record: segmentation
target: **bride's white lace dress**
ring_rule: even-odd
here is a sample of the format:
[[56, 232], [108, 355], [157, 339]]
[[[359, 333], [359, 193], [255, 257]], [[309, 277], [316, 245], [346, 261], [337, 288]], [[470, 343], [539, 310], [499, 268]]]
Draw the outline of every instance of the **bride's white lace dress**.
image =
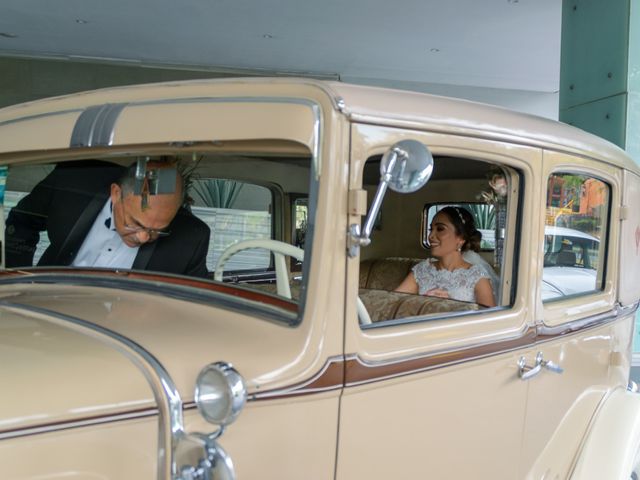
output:
[[419, 294], [424, 295], [429, 290], [436, 288], [444, 289], [448, 291], [449, 298], [462, 301], [471, 302], [476, 302], [475, 297], [475, 287], [478, 281], [483, 278], [492, 279], [482, 266], [473, 263], [469, 268], [460, 268], [450, 271], [444, 269], [438, 270], [430, 260], [425, 260], [414, 266], [412, 270], [419, 288]]

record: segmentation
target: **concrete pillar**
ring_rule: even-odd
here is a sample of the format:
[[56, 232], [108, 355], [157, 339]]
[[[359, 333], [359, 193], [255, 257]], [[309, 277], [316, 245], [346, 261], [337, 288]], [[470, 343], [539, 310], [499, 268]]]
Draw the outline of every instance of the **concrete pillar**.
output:
[[[640, 163], [640, 0], [563, 0], [559, 111], [559, 119], [602, 137], [625, 149], [636, 162]], [[640, 313], [636, 318], [636, 329], [634, 341], [634, 357], [640, 360]]]

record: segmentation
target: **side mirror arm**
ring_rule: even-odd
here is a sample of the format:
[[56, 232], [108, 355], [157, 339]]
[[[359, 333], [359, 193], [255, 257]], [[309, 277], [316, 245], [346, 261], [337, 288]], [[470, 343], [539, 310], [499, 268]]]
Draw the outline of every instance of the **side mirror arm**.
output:
[[368, 212], [362, 230], [359, 224], [350, 224], [348, 234], [348, 255], [352, 258], [358, 255], [360, 247], [368, 246], [371, 242], [370, 238], [374, 223], [382, 204], [383, 199], [391, 179], [391, 173], [399, 156], [405, 158], [409, 155], [405, 151], [397, 147], [393, 147], [389, 153], [389, 158], [387, 167], [385, 171], [381, 176], [379, 184], [371, 206]]
[[381, 208], [382, 202], [388, 187], [399, 193], [411, 193], [422, 187], [430, 178], [433, 168], [433, 159], [431, 154], [423, 144], [417, 141], [408, 139], [399, 142], [390, 147], [382, 158], [380, 168], [380, 182], [362, 228], [357, 224], [351, 224], [347, 233], [347, 248], [349, 257], [354, 257], [358, 255], [361, 246], [366, 246], [372, 243], [370, 239], [375, 220]]

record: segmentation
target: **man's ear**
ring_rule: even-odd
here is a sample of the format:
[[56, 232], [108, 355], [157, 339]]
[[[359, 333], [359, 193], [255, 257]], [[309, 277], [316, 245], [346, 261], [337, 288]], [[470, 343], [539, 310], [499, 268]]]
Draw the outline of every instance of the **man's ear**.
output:
[[111, 187], [110, 193], [110, 197], [112, 204], [113, 204], [117, 203], [121, 198], [122, 189], [121, 188], [118, 184], [112, 182]]

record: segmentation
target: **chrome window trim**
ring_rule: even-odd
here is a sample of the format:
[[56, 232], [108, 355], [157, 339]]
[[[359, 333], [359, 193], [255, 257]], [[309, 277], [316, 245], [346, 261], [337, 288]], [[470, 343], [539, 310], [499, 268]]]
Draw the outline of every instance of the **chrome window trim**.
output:
[[[158, 479], [166, 479], [173, 476], [173, 458], [176, 446], [180, 436], [184, 433], [184, 426], [182, 408], [182, 403], [179, 393], [167, 371], [153, 355], [134, 341], [111, 330], [75, 317], [44, 308], [30, 305], [21, 304], [14, 301], [0, 300], [0, 307], [10, 311], [14, 311], [20, 313], [27, 312], [45, 321], [70, 328], [81, 333], [86, 334], [114, 348], [124, 354], [143, 374], [147, 380], [153, 392], [158, 409]], [[166, 425], [170, 426], [168, 431]]]
[[[536, 344], [546, 342], [560, 336], [579, 332], [583, 330], [595, 327], [618, 320], [633, 314], [639, 309], [640, 302], [636, 302], [635, 304], [624, 306], [617, 304], [611, 309], [601, 313], [590, 315], [580, 319], [575, 320], [555, 326], [548, 326], [542, 323], [537, 326], [537, 337]], [[542, 337], [551, 337], [549, 338], [540, 338]]]

